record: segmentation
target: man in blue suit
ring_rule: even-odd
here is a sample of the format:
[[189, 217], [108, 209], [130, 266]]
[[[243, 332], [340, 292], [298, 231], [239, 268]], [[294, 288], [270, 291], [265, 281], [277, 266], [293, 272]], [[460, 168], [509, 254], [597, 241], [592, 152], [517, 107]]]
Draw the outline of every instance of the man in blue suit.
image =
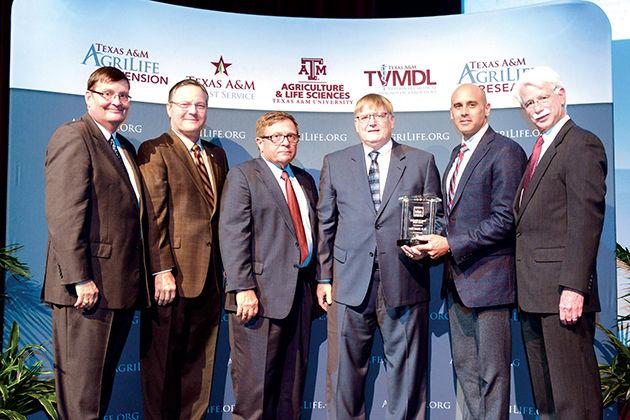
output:
[[475, 85], [467, 84], [458, 87], [452, 95], [450, 111], [453, 123], [463, 137], [462, 143], [453, 149], [442, 183], [446, 221], [445, 230], [446, 236], [428, 235], [422, 238], [428, 243], [404, 249], [418, 257], [425, 251], [433, 260], [446, 255], [442, 295], [447, 299], [453, 366], [463, 392], [464, 403], [461, 408], [464, 419], [507, 419], [509, 409], [511, 346], [510, 315], [515, 299], [514, 224], [512, 206], [517, 188], [527, 163], [526, 154], [517, 143], [495, 132], [488, 124], [490, 106], [482, 89]]
[[371, 348], [377, 327], [383, 338], [386, 372], [388, 379], [387, 417], [394, 419], [424, 419], [426, 402], [429, 277], [429, 266], [404, 255], [396, 243], [400, 236], [401, 209], [398, 198], [404, 195], [441, 194], [439, 176], [433, 157], [430, 153], [399, 144], [390, 139], [395, 119], [390, 101], [381, 95], [369, 94], [360, 99], [355, 106], [355, 129], [362, 143], [328, 155], [324, 159], [320, 182], [320, 198], [318, 203], [319, 233], [318, 249], [319, 269], [317, 294], [319, 304], [328, 314], [327, 406], [329, 419], [365, 419], [364, 388]]

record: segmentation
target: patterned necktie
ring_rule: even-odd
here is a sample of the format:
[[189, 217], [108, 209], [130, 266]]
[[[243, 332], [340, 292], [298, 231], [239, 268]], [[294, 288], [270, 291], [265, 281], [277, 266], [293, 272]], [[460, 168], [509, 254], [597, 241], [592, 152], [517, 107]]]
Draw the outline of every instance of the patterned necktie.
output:
[[378, 211], [380, 207], [381, 202], [380, 191], [380, 179], [379, 166], [377, 160], [379, 153], [378, 151], [373, 151], [368, 154], [371, 160], [371, 163], [369, 168], [368, 177], [371, 196], [374, 206], [375, 210]]
[[464, 143], [461, 144], [459, 152], [458, 157], [456, 161], [454, 170], [449, 183], [448, 198], [448, 210], [450, 214], [453, 204], [458, 181], [458, 176], [463, 158], [468, 149], [467, 145]]
[[123, 167], [124, 169], [124, 162], [116, 144], [113, 136], [112, 134], [108, 140], [108, 142], [114, 153], [116, 157]]
[[201, 155], [201, 150], [198, 144], [195, 144], [192, 149], [196, 166], [200, 173], [203, 186], [203, 188], [211, 205], [211, 209], [214, 205], [215, 201], [215, 197], [214, 193], [207, 170], [206, 166]]
[[543, 137], [539, 136], [535, 144], [527, 166], [523, 182], [523, 192], [526, 191], [536, 168], [541, 153], [543, 142]]
[[287, 172], [283, 170], [281, 177], [285, 182], [285, 187], [287, 202], [297, 238], [300, 251], [300, 264], [303, 264], [308, 256], [308, 246], [305, 233], [299, 206], [295, 192]]

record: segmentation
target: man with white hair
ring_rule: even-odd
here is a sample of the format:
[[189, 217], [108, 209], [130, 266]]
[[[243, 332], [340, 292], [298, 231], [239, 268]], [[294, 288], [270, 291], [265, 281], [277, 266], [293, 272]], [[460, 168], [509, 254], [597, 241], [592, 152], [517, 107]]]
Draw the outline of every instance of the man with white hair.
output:
[[600, 311], [597, 283], [596, 260], [604, 216], [607, 164], [604, 147], [597, 136], [577, 126], [567, 115], [565, 89], [557, 73], [548, 67], [537, 67], [525, 73], [513, 90], [528, 118], [541, 131], [515, 198], [517, 294], [521, 313], [522, 329], [535, 401], [542, 418], [599, 420], [602, 416], [602, 403], [597, 362], [593, 347], [595, 328], [595, 313]]

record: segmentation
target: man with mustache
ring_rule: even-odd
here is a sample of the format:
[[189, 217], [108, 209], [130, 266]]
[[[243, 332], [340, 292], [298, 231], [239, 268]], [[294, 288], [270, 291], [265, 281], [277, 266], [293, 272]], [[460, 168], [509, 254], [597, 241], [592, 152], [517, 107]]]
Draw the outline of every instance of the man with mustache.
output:
[[607, 160], [603, 145], [597, 136], [577, 126], [569, 117], [566, 110], [566, 92], [558, 74], [550, 68], [538, 67], [526, 72], [514, 88], [515, 94], [528, 118], [540, 131], [514, 203], [516, 223], [516, 260], [518, 304], [521, 310], [522, 330], [536, 405], [543, 418], [582, 420], [600, 419], [602, 415], [602, 400], [597, 362], [593, 347], [595, 328], [595, 313], [600, 310], [597, 283], [596, 260], [604, 217], [606, 188]]

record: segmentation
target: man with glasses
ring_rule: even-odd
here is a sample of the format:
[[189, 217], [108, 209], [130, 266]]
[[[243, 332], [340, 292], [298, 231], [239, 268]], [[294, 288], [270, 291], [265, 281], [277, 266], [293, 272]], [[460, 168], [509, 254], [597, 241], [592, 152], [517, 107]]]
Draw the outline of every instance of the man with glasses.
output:
[[57, 405], [61, 419], [92, 420], [104, 418], [111, 396], [115, 372], [132, 323], [135, 308], [147, 305], [147, 285], [141, 224], [144, 217], [141, 178], [135, 162], [135, 149], [117, 130], [126, 118], [130, 106], [129, 81], [123, 72], [113, 67], [102, 67], [93, 72], [89, 78], [85, 95], [87, 113], [79, 119], [63, 125], [52, 135], [46, 152], [45, 171], [46, 215], [49, 239], [43, 293], [43, 300], [51, 305]]
[[607, 168], [607, 159], [603, 145], [596, 135], [577, 126], [566, 112], [566, 92], [558, 74], [548, 67], [537, 67], [526, 72], [514, 88], [515, 95], [528, 118], [540, 132], [515, 199], [517, 296], [520, 309], [522, 329], [535, 402], [542, 418], [575, 419], [602, 419], [602, 399], [597, 361], [593, 347], [595, 328], [595, 313], [600, 311], [597, 282], [596, 261], [604, 218]]
[[199, 138], [206, 121], [208, 95], [206, 89], [195, 80], [185, 79], [175, 84], [169, 92], [166, 110], [170, 120], [170, 130], [157, 138], [143, 142], [138, 153], [138, 161], [146, 189], [150, 259], [152, 308], [143, 312], [141, 323], [141, 373], [144, 398], [144, 418], [149, 419], [203, 419], [209, 401], [220, 315], [220, 284], [222, 273], [218, 239], [218, 218], [221, 192], [228, 166], [224, 149]]
[[316, 262], [315, 251], [317, 227], [316, 215], [317, 189], [313, 178], [306, 171], [291, 164], [296, 155], [299, 134], [297, 122], [292, 115], [282, 112], [267, 112], [256, 121], [256, 143], [261, 155], [230, 170], [223, 193], [219, 228], [222, 255], [226, 276], [226, 309], [229, 313], [229, 332], [232, 363], [231, 372], [235, 398], [234, 419], [296, 419], [300, 417], [309, 346], [310, 328], [313, 303], [311, 287], [314, 281]]
[[354, 126], [362, 143], [328, 155], [324, 159], [320, 183], [320, 197], [318, 205], [319, 229], [319, 266], [317, 294], [319, 304], [328, 314], [327, 410], [331, 419], [365, 418], [364, 388], [374, 336], [378, 327], [383, 339], [385, 368], [388, 384], [387, 417], [393, 419], [423, 419], [426, 409], [428, 332], [429, 268], [423, 261], [416, 261], [396, 246], [400, 236], [401, 208], [398, 198], [404, 195], [441, 195], [439, 175], [433, 156], [429, 153], [394, 142], [391, 138], [395, 120], [392, 105], [388, 99], [378, 94], [368, 94], [357, 102], [354, 112]]

